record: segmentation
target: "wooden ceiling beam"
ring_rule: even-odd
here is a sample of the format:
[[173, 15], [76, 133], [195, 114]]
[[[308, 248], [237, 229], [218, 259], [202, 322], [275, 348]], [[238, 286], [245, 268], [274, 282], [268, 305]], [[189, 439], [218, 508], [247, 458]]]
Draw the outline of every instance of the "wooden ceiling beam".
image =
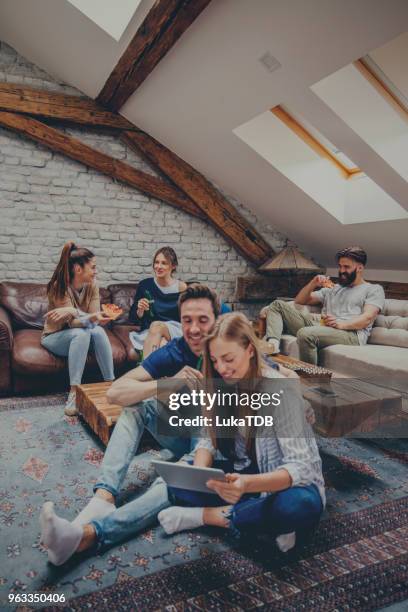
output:
[[181, 191], [161, 179], [141, 171], [120, 160], [116, 159], [93, 148], [72, 137], [33, 118], [18, 114], [0, 111], [0, 125], [17, 132], [56, 152], [61, 153], [70, 158], [137, 189], [145, 194], [159, 199], [177, 208], [202, 219], [206, 218], [205, 214]]
[[226, 199], [205, 177], [186, 162], [143, 131], [139, 130], [131, 132], [123, 131], [121, 137], [130, 146], [134, 148], [166, 177], [170, 180], [194, 202], [205, 214], [208, 219], [235, 249], [254, 265], [259, 266], [274, 254], [273, 250], [257, 231]]
[[97, 102], [113, 111], [118, 111], [149, 75], [160, 61], [168, 52], [192, 23], [205, 8], [211, 0], [157, 0], [149, 12], [106, 82], [97, 98]]
[[18, 86], [10, 83], [0, 83], [0, 110], [21, 113], [42, 118], [65, 121], [90, 127], [122, 129], [133, 130], [134, 126], [124, 118], [117, 114], [109, 111], [87, 98]]

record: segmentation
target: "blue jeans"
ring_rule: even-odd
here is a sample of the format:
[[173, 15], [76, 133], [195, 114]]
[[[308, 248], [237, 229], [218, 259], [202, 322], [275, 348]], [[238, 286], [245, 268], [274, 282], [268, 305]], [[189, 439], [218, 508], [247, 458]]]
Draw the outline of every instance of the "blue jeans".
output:
[[[230, 510], [226, 516], [230, 522], [230, 530], [234, 535], [263, 533], [273, 536], [299, 531], [306, 531], [315, 527], [318, 523], [323, 510], [323, 503], [317, 487], [313, 484], [306, 486], [295, 486], [282, 491], [261, 496], [260, 494], [248, 494], [243, 496]], [[169, 487], [169, 496], [176, 505], [199, 507], [215, 507], [229, 505], [216, 494], [193, 491]], [[232, 461], [224, 460], [216, 461], [212, 464], [214, 468], [222, 469], [227, 473], [234, 473], [234, 466]], [[240, 473], [247, 474], [258, 473], [257, 468], [253, 469], [251, 466]]]
[[162, 448], [168, 449], [178, 458], [188, 453], [195, 446], [195, 442], [192, 438], [172, 437], [160, 434], [160, 419], [165, 423], [169, 420], [166, 416], [166, 408], [155, 399], [150, 398], [132, 406], [124, 408], [115, 426], [104, 456], [98, 481], [94, 487], [94, 491], [100, 488], [106, 489], [115, 497], [117, 496], [127, 473], [130, 464], [138, 449], [141, 438], [145, 429], [150, 432]]
[[91, 524], [95, 527], [98, 548], [113, 545], [137, 535], [141, 531], [155, 524], [159, 512], [171, 505], [169, 498], [167, 486], [162, 478], [157, 478], [145, 493], [115, 510], [105, 518], [91, 521]]
[[[130, 464], [137, 451], [144, 429], [148, 430], [163, 448], [169, 449], [178, 458], [189, 452], [195, 445], [195, 439], [165, 436], [160, 434], [160, 419], [166, 409], [155, 399], [151, 398], [124, 409], [119, 418], [105, 452], [99, 479], [94, 487], [94, 491], [102, 487], [116, 497], [126, 476]], [[130, 502], [120, 507], [103, 519], [92, 521], [96, 531], [98, 544], [108, 546], [133, 536], [156, 521], [158, 512], [171, 505], [168, 495], [167, 486], [161, 478], [157, 478], [146, 492]]]
[[[230, 530], [234, 535], [264, 533], [275, 536], [296, 531], [308, 531], [317, 525], [323, 510], [322, 501], [316, 485], [311, 485], [304, 487], [294, 487], [278, 493], [264, 496], [245, 496], [232, 507], [227, 517], [230, 521]], [[158, 512], [172, 505], [186, 505], [204, 507], [229, 505], [215, 494], [209, 494], [167, 487], [162, 478], [157, 478], [146, 492], [131, 502], [119, 508], [103, 519], [92, 521], [97, 536], [98, 546], [109, 546], [131, 537], [156, 523]], [[228, 471], [232, 471], [227, 461], [214, 462], [214, 467], [220, 467]]]
[[104, 329], [100, 325], [91, 329], [79, 328], [70, 328], [44, 336], [41, 341], [42, 346], [54, 354], [61, 357], [68, 357], [69, 378], [71, 386], [75, 386], [81, 384], [84, 369], [89, 349], [95, 352], [95, 356], [105, 381], [114, 380], [114, 372], [112, 350], [109, 339]]

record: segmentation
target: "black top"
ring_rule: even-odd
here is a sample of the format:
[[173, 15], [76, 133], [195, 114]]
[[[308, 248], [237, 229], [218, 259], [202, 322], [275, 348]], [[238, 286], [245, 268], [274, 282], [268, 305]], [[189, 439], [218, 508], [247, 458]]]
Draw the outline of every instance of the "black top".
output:
[[[169, 293], [163, 293], [156, 283], [153, 277], [141, 280], [138, 285], [132, 306], [129, 313], [129, 320], [141, 326], [141, 330], [148, 329], [153, 321], [180, 321], [178, 306], [178, 299], [181, 292]], [[141, 319], [137, 317], [137, 307], [138, 301], [143, 298], [154, 301], [150, 306], [150, 310], [144, 313]]]

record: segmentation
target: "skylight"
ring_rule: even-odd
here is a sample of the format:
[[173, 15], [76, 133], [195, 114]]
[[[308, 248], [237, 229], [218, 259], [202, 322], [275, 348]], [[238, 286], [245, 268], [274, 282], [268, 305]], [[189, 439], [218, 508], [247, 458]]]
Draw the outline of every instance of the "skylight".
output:
[[[408, 218], [408, 213], [373, 181], [360, 171], [352, 176], [346, 176], [335, 163], [309, 142], [299, 131], [288, 125], [288, 121], [282, 120], [284, 114], [267, 111], [235, 129], [234, 133], [342, 224], [349, 224]], [[328, 148], [337, 149], [313, 126], [313, 137], [320, 144], [325, 143]], [[349, 166], [349, 175], [356, 166], [344, 155], [343, 162]], [[297, 116], [296, 121], [304, 130], [309, 124], [304, 119]], [[285, 111], [289, 117], [293, 117], [293, 113]]]
[[326, 138], [309, 122], [303, 117], [293, 112], [289, 112], [281, 105], [271, 108], [271, 112], [296, 134], [321, 157], [325, 158], [335, 166], [344, 178], [348, 179], [357, 174], [361, 173], [361, 170], [343, 153]]
[[142, 0], [68, 0], [71, 4], [85, 15], [117, 41], [120, 39], [125, 30], [139, 5]]
[[[408, 59], [408, 36], [390, 46], [386, 55], [380, 49], [355, 63], [345, 67], [312, 86], [312, 90], [397, 172], [408, 182], [408, 111], [404, 108], [407, 102], [408, 84], [406, 67]], [[385, 73], [383, 69], [393, 71], [393, 80]], [[395, 66], [392, 70], [392, 52], [394, 52]], [[397, 56], [397, 52], [404, 51], [403, 57]]]

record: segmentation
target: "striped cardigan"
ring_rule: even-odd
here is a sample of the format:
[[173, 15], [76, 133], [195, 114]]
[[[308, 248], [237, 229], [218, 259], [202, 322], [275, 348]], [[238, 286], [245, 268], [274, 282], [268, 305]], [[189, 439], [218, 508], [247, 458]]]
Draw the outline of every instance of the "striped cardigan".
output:
[[[326, 502], [324, 481], [322, 473], [322, 464], [313, 431], [305, 419], [305, 403], [300, 393], [299, 382], [294, 379], [283, 378], [280, 382], [280, 387], [283, 391], [280, 405], [267, 409], [274, 419], [274, 426], [256, 430], [255, 449], [259, 472], [264, 473], [272, 472], [278, 469], [286, 469], [292, 479], [292, 486], [307, 486], [313, 484], [318, 488], [324, 507]], [[264, 371], [263, 377], [255, 392], [266, 392], [268, 388], [268, 378], [282, 378], [281, 374], [273, 370]], [[194, 452], [201, 447], [207, 449], [215, 456], [218, 452], [213, 446], [208, 433], [203, 433], [203, 437], [201, 437], [196, 446]], [[269, 393], [271, 388], [269, 384]]]

